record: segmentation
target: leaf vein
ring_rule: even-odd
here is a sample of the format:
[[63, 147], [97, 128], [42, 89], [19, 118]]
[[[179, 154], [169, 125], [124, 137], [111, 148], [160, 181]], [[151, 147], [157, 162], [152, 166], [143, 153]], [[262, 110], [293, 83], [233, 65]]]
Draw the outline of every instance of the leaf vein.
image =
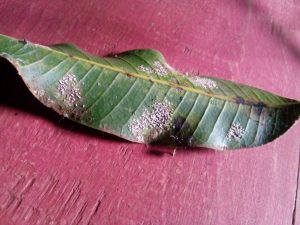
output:
[[112, 113], [113, 113], [114, 110], [124, 101], [134, 88], [134, 87], [136, 84], [138, 80], [136, 77], [135, 80], [131, 86], [127, 91], [125, 95], [121, 98], [119, 102], [115, 105], [113, 107], [110, 111], [111, 112], [109, 112], [105, 115], [104, 116], [100, 121], [98, 125], [99, 126], [102, 121]]

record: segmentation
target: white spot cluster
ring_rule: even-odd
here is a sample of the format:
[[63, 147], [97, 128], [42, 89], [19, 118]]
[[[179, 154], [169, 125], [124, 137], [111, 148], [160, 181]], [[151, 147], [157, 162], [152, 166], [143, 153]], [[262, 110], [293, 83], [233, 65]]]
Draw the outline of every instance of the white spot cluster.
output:
[[159, 62], [160, 61], [155, 61], [153, 65], [154, 67], [155, 73], [158, 75], [163, 76], [167, 75], [169, 71], [167, 67]]
[[39, 98], [44, 96], [45, 95], [45, 91], [43, 90], [35, 90], [33, 91], [34, 95], [35, 95]]
[[196, 85], [201, 87], [205, 89], [209, 89], [214, 90], [212, 89], [217, 89], [218, 87], [216, 82], [212, 80], [207, 78], [197, 77], [189, 77], [190, 81]]
[[153, 64], [153, 68], [149, 67], [145, 67], [144, 65], [140, 65], [137, 69], [148, 74], [156, 74], [160, 76], [164, 76], [168, 74], [170, 71], [167, 66], [158, 61], [155, 61]]
[[233, 123], [228, 132], [226, 136], [227, 141], [228, 140], [232, 140], [233, 139], [237, 141], [240, 141], [245, 133], [245, 129], [239, 124], [241, 123]]
[[75, 104], [79, 101], [81, 97], [81, 93], [80, 89], [78, 85], [78, 82], [75, 75], [70, 73], [67, 73], [67, 74], [63, 76], [63, 78], [59, 80], [57, 89], [59, 93], [64, 99], [65, 104], [67, 104], [67, 106], [72, 106]]
[[138, 141], [144, 141], [144, 135], [147, 130], [151, 129], [155, 129], [158, 133], [162, 131], [167, 125], [168, 127], [171, 117], [172, 108], [170, 103], [168, 102], [156, 102], [151, 106], [151, 110], [150, 111], [146, 110], [144, 110], [140, 117], [133, 119], [130, 123], [128, 127], [132, 135], [136, 137]]
[[152, 68], [143, 66], [144, 65], [140, 65], [138, 68], [138, 70], [139, 70], [148, 74], [154, 73], [154, 70]]
[[223, 151], [228, 149], [228, 147], [226, 143], [223, 143], [217, 147], [219, 147], [219, 150]]

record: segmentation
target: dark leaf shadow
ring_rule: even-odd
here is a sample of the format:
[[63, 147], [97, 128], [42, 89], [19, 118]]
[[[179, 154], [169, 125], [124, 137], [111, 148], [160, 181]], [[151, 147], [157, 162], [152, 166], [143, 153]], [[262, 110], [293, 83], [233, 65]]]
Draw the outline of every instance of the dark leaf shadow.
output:
[[[118, 143], [131, 143], [131, 142], [113, 135], [81, 125], [63, 117], [52, 110], [45, 106], [34, 97], [30, 92], [12, 64], [11, 64], [5, 59], [0, 57], [0, 105], [11, 108], [17, 109], [48, 120], [52, 122], [56, 126], [63, 129], [70, 131], [75, 132], [93, 137], [101, 138]], [[152, 156], [162, 156], [166, 154], [174, 155], [174, 147], [170, 147], [162, 146], [154, 144], [155, 145], [145, 145], [147, 150], [146, 153]], [[201, 152], [212, 152], [214, 151], [202, 148], [191, 148], [187, 149], [183, 147], [176, 148], [176, 153], [190, 153], [195, 152], [201, 150]]]
[[7, 107], [13, 108], [27, 112], [36, 116], [44, 118], [50, 121], [55, 125], [63, 129], [68, 130], [82, 134], [85, 134], [93, 137], [97, 137], [120, 143], [129, 142], [125, 140], [115, 136], [78, 124], [68, 119], [62, 117], [52, 110], [48, 108], [38, 101], [30, 92], [18, 74], [15, 68], [5, 59], [0, 57], [0, 105], [3, 105]]
[[237, 3], [245, 13], [251, 13], [254, 15], [252, 16], [256, 18], [257, 26], [265, 33], [270, 35], [271, 39], [279, 44], [282, 44], [286, 49], [289, 54], [297, 60], [299, 61], [300, 59], [300, 45], [290, 38], [286, 30], [291, 28], [283, 24], [280, 24], [279, 21], [276, 21], [276, 18], [271, 18], [270, 14], [267, 11], [264, 7], [263, 3], [261, 0], [258, 5], [258, 3], [252, 0], [240, 0], [242, 1], [237, 1]]
[[167, 153], [167, 155], [175, 157], [177, 155], [185, 154], [188, 153], [190, 154], [194, 153], [198, 153], [200, 152], [207, 155], [208, 154], [215, 154], [216, 152], [216, 151], [211, 149], [205, 148], [196, 147], [198, 148], [175, 147], [170, 147], [160, 146], [150, 145], [152, 146], [148, 146], [147, 149], [146, 153], [149, 155], [156, 157], [162, 157], [166, 155]]

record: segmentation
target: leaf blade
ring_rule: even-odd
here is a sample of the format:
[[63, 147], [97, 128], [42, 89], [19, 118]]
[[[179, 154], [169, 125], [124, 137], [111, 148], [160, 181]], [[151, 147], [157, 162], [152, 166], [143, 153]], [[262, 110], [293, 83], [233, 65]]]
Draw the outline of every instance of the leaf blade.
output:
[[299, 118], [300, 110], [300, 105], [299, 101], [281, 97], [259, 89], [215, 78], [184, 76], [169, 66], [159, 52], [152, 50], [132, 50], [113, 57], [99, 58], [84, 52], [72, 45], [66, 44], [59, 44], [51, 46], [42, 46], [0, 35], [0, 55], [13, 63], [26, 84], [32, 92], [41, 102], [73, 120], [91, 127], [105, 131], [135, 142], [148, 143], [159, 143], [197, 147], [202, 146], [217, 149], [230, 149], [259, 146], [276, 138], [286, 131]]

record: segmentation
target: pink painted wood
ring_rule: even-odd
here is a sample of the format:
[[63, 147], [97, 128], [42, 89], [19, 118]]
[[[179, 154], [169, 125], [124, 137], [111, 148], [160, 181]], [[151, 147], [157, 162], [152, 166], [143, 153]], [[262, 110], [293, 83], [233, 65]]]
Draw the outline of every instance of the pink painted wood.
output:
[[[144, 145], [134, 144], [75, 124], [58, 116], [35, 100], [26, 89], [14, 70], [6, 63], [2, 61], [0, 71], [0, 224], [146, 224], [265, 225], [281, 225], [300, 224], [300, 205], [296, 198], [300, 143], [299, 135], [300, 127], [299, 123], [276, 141], [258, 148], [233, 152], [216, 152], [206, 149], [177, 151], [176, 156], [151, 154]], [[26, 39], [43, 44], [62, 42], [72, 42], [92, 53], [102, 55], [138, 48], [153, 48], [161, 51], [171, 65], [182, 71], [195, 71], [252, 85], [293, 98], [300, 99], [300, 48], [299, 23], [300, 5], [295, 1], [268, 0], [230, 1], [207, 0], [201, 1], [142, 1], [113, 0], [107, 1], [88, 0], [84, 1], [59, 0], [45, 1], [41, 0], [33, 1], [2, 0], [0, 4], [0, 33]]]

